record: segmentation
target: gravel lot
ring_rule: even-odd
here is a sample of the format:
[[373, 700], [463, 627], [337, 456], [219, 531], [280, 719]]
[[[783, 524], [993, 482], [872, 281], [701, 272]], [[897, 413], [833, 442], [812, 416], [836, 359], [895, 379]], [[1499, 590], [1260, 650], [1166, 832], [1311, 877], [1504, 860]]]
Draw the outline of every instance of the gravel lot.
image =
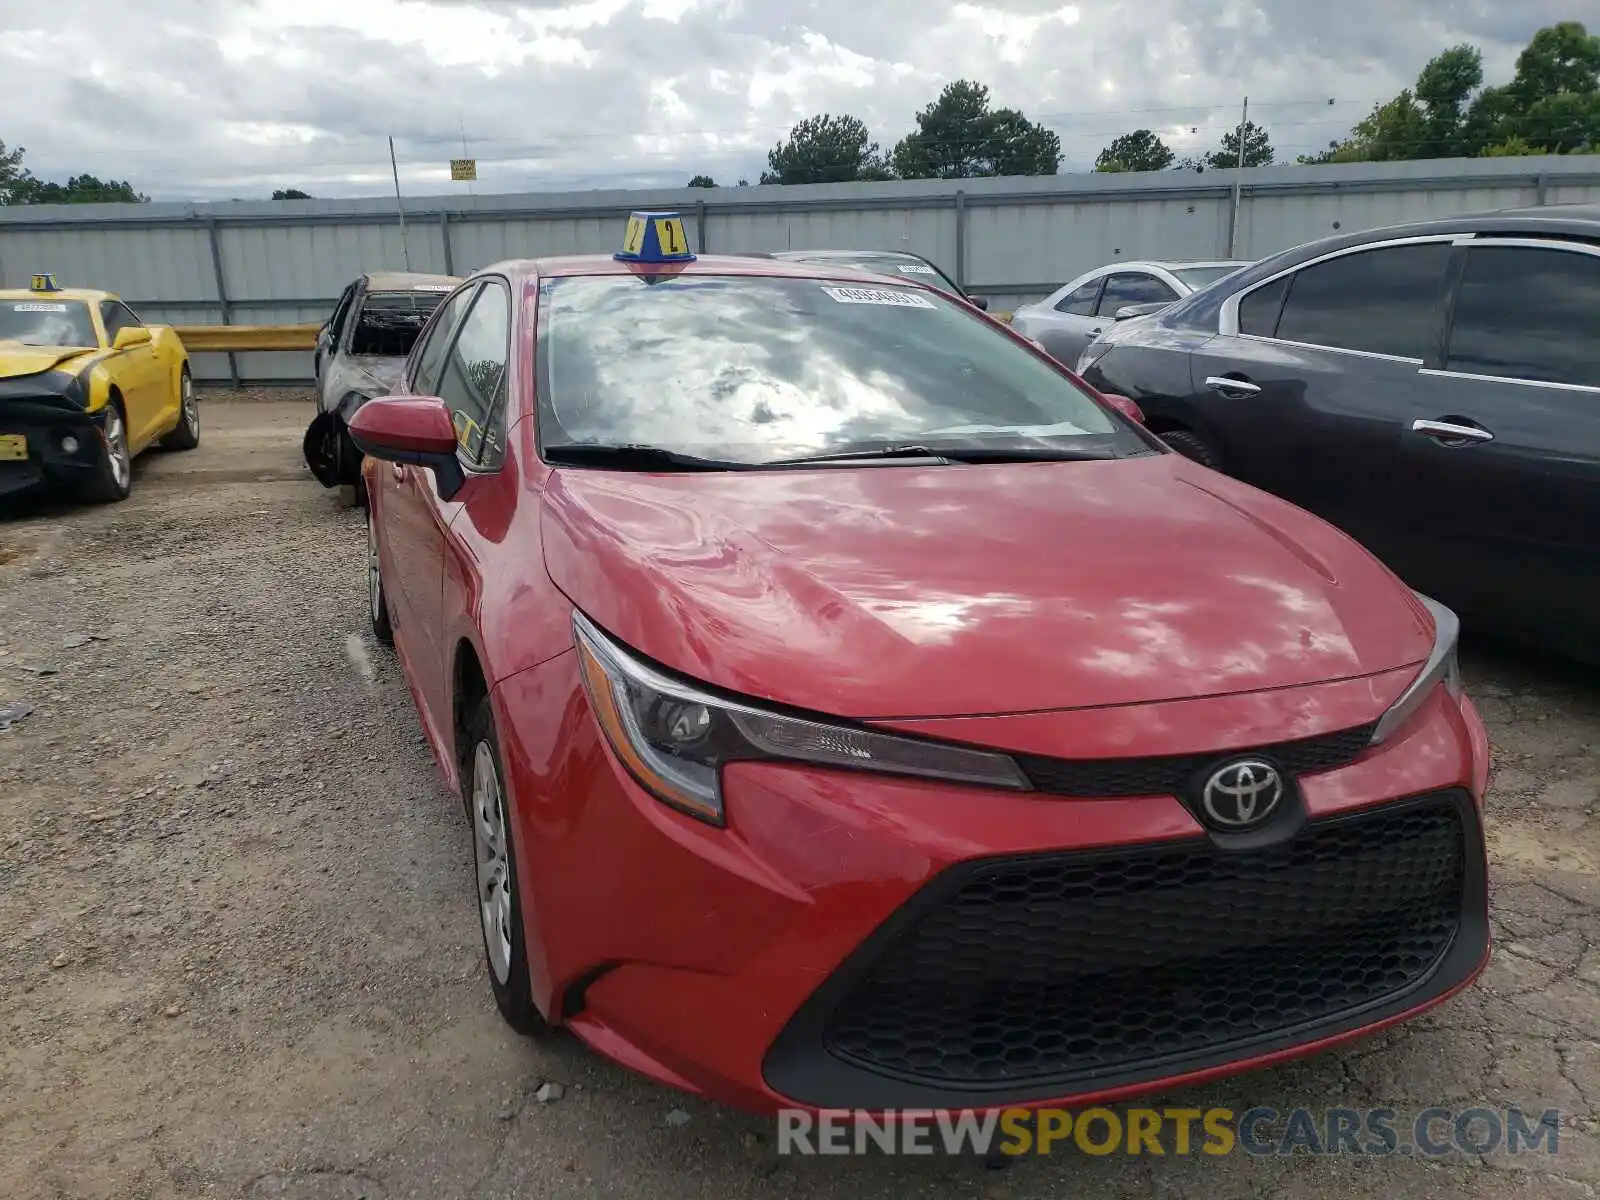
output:
[[[0, 516], [0, 706], [27, 700], [36, 709], [0, 736], [0, 1188], [5, 1197], [368, 1197], [840, 1197], [1597, 1197], [1600, 1189], [1600, 791], [1600, 680], [1595, 673], [1477, 640], [1467, 647], [1467, 677], [1496, 743], [1492, 811], [1496, 960], [1475, 989], [1412, 1026], [1293, 1067], [1242, 1077], [1161, 1102], [1230, 1108], [1493, 1106], [1562, 1109], [1560, 1153], [1449, 1160], [1062, 1156], [994, 1171], [971, 1159], [778, 1157], [771, 1125], [646, 1084], [565, 1038], [535, 1047], [501, 1026], [482, 976], [465, 819], [437, 782], [394, 660], [367, 638], [361, 519], [304, 474], [297, 443], [310, 409], [303, 397], [242, 402], [219, 393], [204, 404], [205, 444], [195, 454], [145, 456], [128, 503], [98, 509], [24, 508]], [[564, 1085], [561, 1099], [543, 1104], [534, 1095], [547, 1080]]]

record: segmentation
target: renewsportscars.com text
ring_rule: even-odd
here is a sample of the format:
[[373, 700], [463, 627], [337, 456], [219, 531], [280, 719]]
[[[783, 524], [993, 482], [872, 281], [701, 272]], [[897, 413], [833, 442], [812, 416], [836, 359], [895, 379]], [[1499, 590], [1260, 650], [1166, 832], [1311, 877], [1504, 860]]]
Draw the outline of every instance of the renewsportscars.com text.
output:
[[778, 1116], [779, 1154], [934, 1154], [1019, 1155], [1077, 1152], [1093, 1155], [1287, 1155], [1299, 1152], [1318, 1155], [1443, 1157], [1455, 1153], [1478, 1155], [1558, 1152], [1561, 1112], [1551, 1108], [1533, 1115], [1521, 1109], [1427, 1108], [1409, 1116], [1393, 1109], [1296, 1108], [1284, 1113], [1263, 1106], [1239, 1112], [1222, 1108], [1111, 1109], [1098, 1107], [1075, 1112], [1063, 1109], [984, 1111], [809, 1112], [783, 1109]]

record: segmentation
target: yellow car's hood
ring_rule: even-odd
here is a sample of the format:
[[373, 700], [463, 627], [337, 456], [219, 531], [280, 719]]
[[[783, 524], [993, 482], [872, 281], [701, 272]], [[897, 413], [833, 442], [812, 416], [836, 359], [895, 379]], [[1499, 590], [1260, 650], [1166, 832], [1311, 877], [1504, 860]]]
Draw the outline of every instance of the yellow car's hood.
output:
[[[94, 348], [31, 346], [12, 341], [0, 341], [0, 378], [12, 378], [30, 375], [53, 369], [59, 369], [74, 372], [87, 362], [88, 357], [96, 352]], [[79, 359], [83, 362], [72, 362]]]

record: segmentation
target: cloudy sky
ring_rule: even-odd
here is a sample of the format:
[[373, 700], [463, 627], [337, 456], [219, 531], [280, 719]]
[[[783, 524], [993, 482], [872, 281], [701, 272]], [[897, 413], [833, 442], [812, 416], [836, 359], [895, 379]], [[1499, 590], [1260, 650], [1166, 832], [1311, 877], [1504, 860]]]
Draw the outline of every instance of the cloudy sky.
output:
[[887, 150], [947, 81], [965, 76], [990, 84], [995, 99], [1057, 129], [1068, 153], [1063, 170], [1086, 170], [1110, 136], [1145, 125], [1159, 130], [1177, 150], [1209, 149], [1236, 118], [1243, 94], [1284, 157], [1319, 148], [1405, 84], [1437, 49], [1465, 40], [1481, 46], [1491, 82], [1508, 77], [1516, 53], [1538, 26], [1581, 15], [1573, 0], [1529, 0], [1521, 6], [1466, 0], [1084, 0], [704, 0], [0, 0], [0, 141], [27, 147], [26, 165], [45, 179], [81, 172], [129, 180], [156, 199], [266, 198], [274, 187], [298, 187], [318, 196], [375, 195], [390, 189], [387, 136], [395, 137], [404, 188], [412, 194], [451, 192], [447, 161], [465, 152], [479, 160], [479, 193], [681, 184], [700, 171], [724, 183], [757, 179], [767, 151], [798, 118], [821, 110], [861, 116]]

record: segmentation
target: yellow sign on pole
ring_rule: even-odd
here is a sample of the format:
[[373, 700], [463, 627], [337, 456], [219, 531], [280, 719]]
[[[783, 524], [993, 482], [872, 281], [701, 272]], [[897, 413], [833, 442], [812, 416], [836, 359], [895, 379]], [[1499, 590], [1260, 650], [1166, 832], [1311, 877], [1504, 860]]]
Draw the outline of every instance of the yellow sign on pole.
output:
[[450, 163], [451, 177], [453, 181], [475, 181], [477, 177], [476, 159], [452, 159]]

